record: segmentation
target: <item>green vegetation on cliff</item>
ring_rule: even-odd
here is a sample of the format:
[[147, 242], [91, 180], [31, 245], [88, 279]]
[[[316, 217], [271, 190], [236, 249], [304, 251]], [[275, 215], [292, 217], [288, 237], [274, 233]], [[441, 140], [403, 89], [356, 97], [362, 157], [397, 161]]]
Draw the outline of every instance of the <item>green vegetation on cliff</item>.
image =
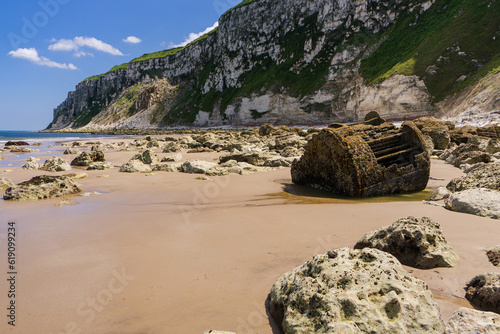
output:
[[383, 35], [387, 39], [367, 58], [362, 61], [361, 72], [370, 82], [377, 82], [389, 77], [395, 73], [407, 75], [416, 75], [424, 80], [429, 91], [437, 102], [466, 86], [476, 82], [499, 64], [500, 48], [500, 33], [499, 29], [500, 7], [500, 1], [482, 0], [437, 0], [428, 10], [421, 13], [417, 11], [403, 13], [393, 27]]

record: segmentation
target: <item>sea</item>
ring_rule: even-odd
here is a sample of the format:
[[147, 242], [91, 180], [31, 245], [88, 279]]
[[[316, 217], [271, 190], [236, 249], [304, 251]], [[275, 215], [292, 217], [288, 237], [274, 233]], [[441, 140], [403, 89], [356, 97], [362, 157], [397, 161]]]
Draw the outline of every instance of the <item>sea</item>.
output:
[[[101, 139], [113, 137], [118, 138], [128, 137], [121, 135], [122, 136], [105, 135], [99, 134], [95, 135], [86, 133], [45, 133], [25, 131], [6, 131], [0, 130], [0, 150], [4, 148], [5, 144], [9, 141], [25, 141], [30, 145], [26, 147], [33, 149], [34, 151], [30, 153], [1, 153], [4, 159], [0, 159], [0, 175], [5, 170], [2, 168], [20, 167], [24, 164], [27, 158], [32, 156], [40, 158], [49, 155], [55, 155], [62, 154], [63, 151], [59, 143], [70, 141], [78, 141], [82, 140], [89, 141], [97, 141]], [[35, 146], [35, 143], [40, 144]]]
[[96, 140], [101, 138], [105, 138], [114, 137], [111, 135], [107, 135], [97, 134], [97, 135], [85, 133], [51, 133], [41, 132], [21, 131], [7, 130], [9, 131], [0, 130], [0, 147], [4, 146], [6, 142], [11, 141], [25, 141], [31, 144], [37, 142], [52, 145], [57, 142], [73, 140], [77, 141], [78, 140], [88, 139], [89, 140]]

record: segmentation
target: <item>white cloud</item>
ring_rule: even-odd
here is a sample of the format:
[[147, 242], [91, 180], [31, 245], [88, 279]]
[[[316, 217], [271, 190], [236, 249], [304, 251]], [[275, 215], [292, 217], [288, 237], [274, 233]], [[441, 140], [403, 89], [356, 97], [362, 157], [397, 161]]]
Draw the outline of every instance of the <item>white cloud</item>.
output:
[[170, 43], [169, 47], [170, 46], [172, 48], [183, 47], [202, 36], [206, 34], [219, 26], [217, 21], [213, 26], [209, 27], [203, 31], [198, 33], [190, 33], [188, 37], [185, 38], [184, 42], [177, 44]]
[[119, 56], [123, 56], [122, 52], [112, 46], [97, 39], [92, 37], [76, 37], [72, 40], [66, 39], [61, 39], [57, 41], [53, 39], [50, 41], [54, 44], [49, 45], [48, 49], [54, 51], [71, 51], [75, 52], [75, 56], [80, 57], [84, 55], [92, 55], [92, 54], [79, 50], [83, 47], [86, 47], [109, 54]]
[[125, 39], [123, 39], [123, 42], [133, 44], [137, 44], [142, 42], [143, 41], [139, 38], [134, 36], [129, 36]]
[[19, 48], [16, 50], [11, 51], [7, 54], [10, 55], [14, 58], [24, 59], [41, 66], [45, 66], [63, 69], [78, 70], [76, 66], [72, 64], [60, 63], [55, 62], [45, 57], [40, 56], [35, 48]]

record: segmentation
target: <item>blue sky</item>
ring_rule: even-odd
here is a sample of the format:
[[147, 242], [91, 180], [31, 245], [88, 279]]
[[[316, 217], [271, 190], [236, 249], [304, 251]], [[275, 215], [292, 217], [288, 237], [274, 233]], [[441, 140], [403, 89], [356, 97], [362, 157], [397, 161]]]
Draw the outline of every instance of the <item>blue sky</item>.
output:
[[52, 120], [53, 109], [65, 99], [68, 91], [74, 90], [76, 84], [89, 76], [105, 72], [115, 65], [125, 63], [142, 54], [161, 50], [186, 42], [191, 38], [196, 38], [197, 34], [214, 25], [223, 12], [237, 4], [240, 0], [39, 0], [2, 0], [0, 14], [0, 130], [37, 130], [45, 128]]

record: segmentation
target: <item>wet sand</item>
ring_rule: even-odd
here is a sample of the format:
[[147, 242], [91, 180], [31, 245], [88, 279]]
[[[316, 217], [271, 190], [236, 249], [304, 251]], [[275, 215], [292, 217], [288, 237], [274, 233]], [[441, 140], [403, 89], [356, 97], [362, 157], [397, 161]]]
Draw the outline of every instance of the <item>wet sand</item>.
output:
[[[343, 247], [352, 247], [367, 232], [392, 223], [399, 218], [427, 216], [440, 223], [445, 235], [461, 258], [458, 267], [422, 270], [406, 267], [413, 275], [427, 282], [435, 295], [445, 322], [458, 307], [470, 306], [464, 298], [464, 283], [477, 274], [498, 270], [488, 262], [483, 250], [499, 244], [500, 224], [497, 220], [452, 212], [422, 203], [422, 194], [357, 201], [327, 197], [320, 192], [311, 192], [290, 186], [290, 168], [241, 176], [212, 177], [214, 181], [200, 181], [192, 174], [159, 172], [154, 175], [119, 173], [117, 168], [132, 156], [135, 152], [106, 152], [106, 159], [114, 163], [116, 169], [105, 171], [85, 171], [90, 177], [79, 181], [84, 192], [98, 191], [102, 195], [88, 197], [68, 196], [74, 203], [69, 206], [54, 207], [63, 199], [23, 202], [0, 201], [0, 258], [5, 262], [5, 236], [8, 220], [17, 223], [18, 272], [17, 327], [7, 326], [4, 313], [0, 329], [1, 333], [92, 333], [96, 334], [181, 333], [201, 333], [208, 328], [255, 334], [278, 333], [266, 312], [265, 302], [272, 285], [278, 277], [302, 264], [316, 254]], [[462, 175], [461, 171], [438, 160], [433, 160], [429, 188], [445, 185], [452, 178]], [[0, 172], [10, 168], [12, 172], [0, 175], [18, 182], [43, 173], [39, 171], [24, 171], [17, 167], [1, 167]], [[184, 154], [184, 159], [215, 160], [218, 153]], [[4, 279], [0, 284], [1, 301], [5, 306], [7, 285]], [[68, 161], [75, 156], [64, 156]]]

